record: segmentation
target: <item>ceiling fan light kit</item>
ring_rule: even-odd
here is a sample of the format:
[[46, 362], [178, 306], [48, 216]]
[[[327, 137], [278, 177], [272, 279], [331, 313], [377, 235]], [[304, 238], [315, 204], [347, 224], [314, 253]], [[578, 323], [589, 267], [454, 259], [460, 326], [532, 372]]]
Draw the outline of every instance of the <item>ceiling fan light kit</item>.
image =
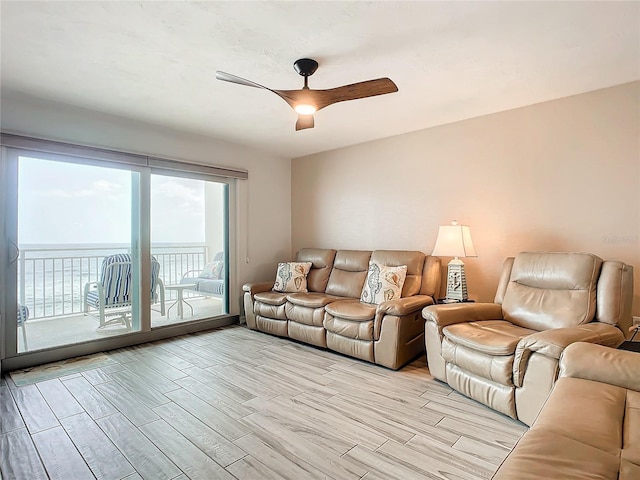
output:
[[237, 76], [220, 71], [216, 71], [216, 78], [220, 80], [247, 86], [269, 90], [285, 100], [298, 114], [298, 119], [296, 123], [296, 131], [315, 127], [313, 113], [335, 103], [397, 92], [398, 88], [393, 81], [388, 78], [381, 78], [324, 90], [313, 90], [308, 87], [308, 77], [314, 74], [318, 67], [318, 62], [307, 57], [294, 62], [294, 68], [297, 73], [304, 77], [304, 85], [302, 89], [296, 90], [275, 90]]
[[301, 104], [297, 104], [294, 108], [294, 110], [298, 113], [302, 115], [311, 115], [317, 111], [316, 107], [314, 105], [302, 103]]

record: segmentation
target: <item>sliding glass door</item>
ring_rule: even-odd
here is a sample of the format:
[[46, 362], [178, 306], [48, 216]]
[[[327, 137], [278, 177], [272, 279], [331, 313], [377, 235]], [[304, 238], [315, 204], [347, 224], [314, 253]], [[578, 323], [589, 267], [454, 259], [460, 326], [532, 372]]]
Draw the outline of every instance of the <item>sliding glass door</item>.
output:
[[133, 220], [138, 218], [140, 172], [66, 161], [55, 156], [19, 153], [9, 160], [14, 162], [17, 175], [17, 188], [12, 200], [17, 203], [17, 221], [15, 225], [16, 251], [11, 267], [15, 271], [17, 351], [21, 352], [51, 348], [134, 331], [140, 329], [139, 304], [139, 228], [132, 228]]
[[226, 218], [228, 189], [226, 184], [201, 179], [178, 177], [169, 173], [151, 175], [151, 241], [152, 261], [157, 261], [161, 274], [159, 280], [162, 284], [165, 298], [165, 308], [164, 315], [152, 306], [151, 323], [153, 327], [211, 317], [228, 313], [226, 298], [227, 287]]
[[2, 250], [7, 253], [0, 262], [3, 307], [4, 355], [10, 357], [17, 354], [50, 349], [194, 321], [213, 318], [228, 313], [229, 252], [228, 243], [229, 181], [214, 176], [162, 168], [9, 148], [3, 148], [0, 197], [5, 221], [2, 227]]

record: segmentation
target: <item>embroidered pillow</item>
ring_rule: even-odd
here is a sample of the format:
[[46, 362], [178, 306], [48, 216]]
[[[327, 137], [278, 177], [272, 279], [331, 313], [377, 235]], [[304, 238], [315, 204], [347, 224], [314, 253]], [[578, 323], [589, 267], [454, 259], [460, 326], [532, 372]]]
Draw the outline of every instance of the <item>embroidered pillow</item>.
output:
[[312, 262], [288, 262], [286, 263], [279, 263], [277, 271], [276, 278], [273, 288], [274, 291], [286, 292], [290, 293], [297, 292], [307, 292], [307, 276], [312, 265]]
[[206, 264], [201, 272], [198, 276], [199, 278], [214, 279], [218, 279], [221, 272], [224, 266], [224, 261], [215, 261]]
[[363, 303], [378, 304], [387, 301], [400, 298], [406, 277], [407, 269], [407, 265], [392, 267], [370, 262], [367, 275], [360, 299]]

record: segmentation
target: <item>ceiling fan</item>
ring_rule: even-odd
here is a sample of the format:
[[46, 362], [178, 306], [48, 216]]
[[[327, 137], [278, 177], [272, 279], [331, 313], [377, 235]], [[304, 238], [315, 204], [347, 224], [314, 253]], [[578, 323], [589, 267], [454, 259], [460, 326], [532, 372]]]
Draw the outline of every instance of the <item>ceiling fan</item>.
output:
[[275, 90], [231, 74], [220, 71], [216, 71], [216, 78], [220, 80], [247, 86], [269, 90], [285, 100], [298, 114], [298, 119], [296, 123], [296, 131], [315, 127], [313, 113], [335, 103], [397, 92], [398, 88], [393, 81], [388, 78], [380, 78], [323, 90], [313, 90], [308, 87], [308, 77], [314, 74], [318, 67], [318, 62], [312, 59], [304, 58], [294, 62], [294, 68], [298, 74], [304, 77], [304, 85], [302, 89], [296, 90]]

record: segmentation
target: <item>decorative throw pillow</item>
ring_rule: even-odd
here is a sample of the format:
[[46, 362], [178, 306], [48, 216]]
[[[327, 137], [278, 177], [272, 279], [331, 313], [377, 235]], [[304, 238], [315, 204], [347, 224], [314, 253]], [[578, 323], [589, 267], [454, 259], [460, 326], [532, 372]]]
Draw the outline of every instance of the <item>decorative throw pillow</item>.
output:
[[214, 279], [218, 279], [222, 270], [224, 266], [224, 261], [214, 261], [206, 264], [203, 268], [202, 272], [198, 276], [199, 278]]
[[312, 262], [288, 262], [284, 263], [279, 263], [277, 271], [276, 278], [273, 289], [274, 291], [294, 293], [295, 292], [307, 292], [307, 276], [312, 265]]
[[406, 277], [407, 269], [407, 265], [392, 267], [370, 262], [366, 280], [362, 292], [360, 300], [365, 303], [376, 304], [391, 300], [400, 298]]

